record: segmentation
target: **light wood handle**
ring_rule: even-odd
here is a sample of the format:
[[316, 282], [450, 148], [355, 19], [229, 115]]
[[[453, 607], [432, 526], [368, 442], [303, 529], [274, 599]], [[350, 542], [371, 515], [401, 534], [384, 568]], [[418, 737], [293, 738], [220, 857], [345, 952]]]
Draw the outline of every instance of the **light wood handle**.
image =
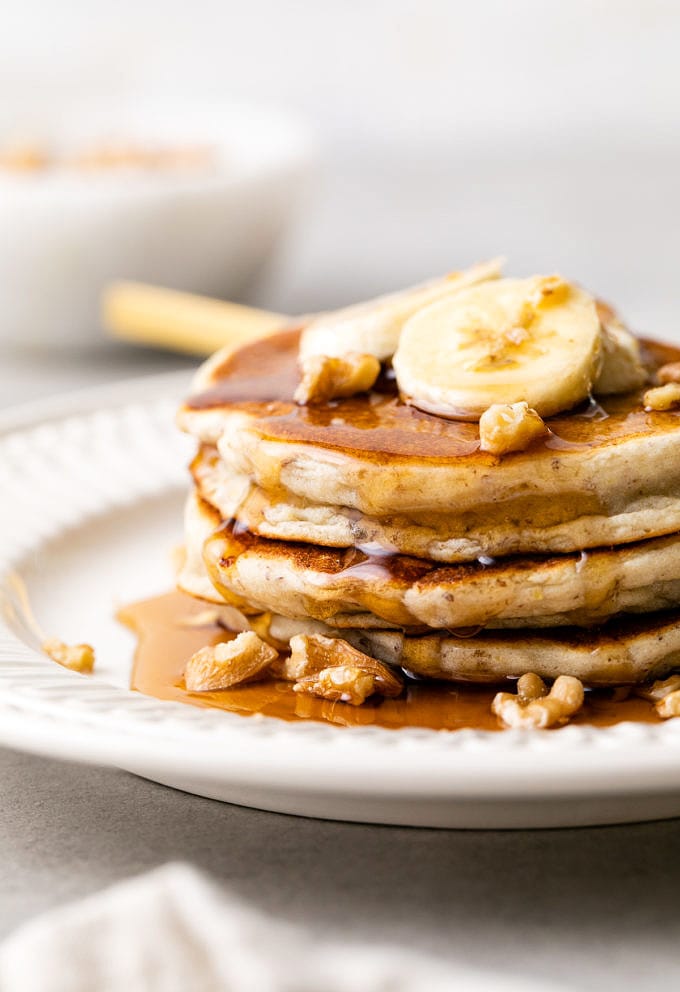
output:
[[113, 283], [105, 292], [102, 301], [102, 318], [105, 325], [114, 336], [131, 342], [199, 355], [209, 355], [228, 343], [237, 346], [272, 333], [291, 321], [283, 315], [224, 301], [133, 282]]

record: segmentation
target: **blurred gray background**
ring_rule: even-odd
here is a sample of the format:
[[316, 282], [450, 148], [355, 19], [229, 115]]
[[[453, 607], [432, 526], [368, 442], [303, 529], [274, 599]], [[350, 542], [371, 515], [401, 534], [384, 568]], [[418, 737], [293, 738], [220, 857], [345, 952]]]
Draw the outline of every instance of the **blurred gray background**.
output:
[[0, 126], [7, 135], [34, 134], [45, 114], [108, 102], [191, 100], [215, 106], [226, 100], [264, 103], [299, 112], [317, 133], [321, 165], [299, 218], [274, 266], [249, 289], [249, 299], [290, 312], [335, 305], [492, 254], [504, 253], [517, 274], [560, 269], [616, 303], [636, 328], [672, 338], [677, 321], [676, 269], [680, 245], [680, 59], [680, 4], [667, 0], [467, 0], [330, 0], [324, 1], [124, 0], [108, 5], [72, 0], [56, 4], [27, 0], [5, 6], [0, 37]]
[[[82, 0], [9, 0], [0, 19], [0, 137], [30, 140], [57, 117], [108, 104], [133, 105], [137, 100], [216, 106], [236, 101], [274, 106], [300, 115], [316, 136], [319, 163], [301, 209], [272, 264], [247, 288], [246, 300], [290, 313], [339, 305], [489, 256], [505, 254], [514, 273], [560, 270], [618, 305], [635, 329], [680, 340], [678, 269], [680, 254], [680, 3], [669, 0], [371, 0], [118, 0], [114, 5]], [[0, 929], [4, 932], [38, 911], [169, 859], [187, 858], [259, 905], [321, 933], [392, 941], [583, 990], [672, 989], [678, 979], [678, 822], [558, 832], [433, 832], [304, 821], [231, 807], [161, 789], [118, 772], [51, 763], [1, 750]], [[111, 345], [96, 352], [12, 354], [0, 348], [0, 407], [67, 389], [191, 364], [187, 358]], [[10, 242], [13, 232], [0, 224], [0, 238]]]

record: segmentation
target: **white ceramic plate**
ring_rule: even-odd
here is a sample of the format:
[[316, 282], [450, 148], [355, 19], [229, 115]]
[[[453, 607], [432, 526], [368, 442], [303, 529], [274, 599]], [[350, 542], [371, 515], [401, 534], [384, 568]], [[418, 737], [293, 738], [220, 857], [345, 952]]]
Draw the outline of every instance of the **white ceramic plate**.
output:
[[[556, 826], [647, 819], [680, 814], [680, 719], [660, 725], [622, 724], [610, 729], [570, 727], [551, 733], [438, 732], [288, 723], [271, 718], [245, 717], [147, 698], [128, 690], [132, 637], [112, 619], [117, 604], [168, 590], [171, 581], [170, 552], [181, 536], [181, 513], [190, 443], [173, 428], [173, 411], [187, 378], [173, 375], [103, 389], [9, 412], [0, 421], [0, 742], [48, 756], [114, 766], [190, 792], [234, 803], [311, 816], [415, 825], [478, 827]], [[97, 673], [89, 679], [61, 668], [39, 653], [13, 592], [12, 575], [22, 577], [40, 625], [53, 636], [94, 643], [98, 653]]]

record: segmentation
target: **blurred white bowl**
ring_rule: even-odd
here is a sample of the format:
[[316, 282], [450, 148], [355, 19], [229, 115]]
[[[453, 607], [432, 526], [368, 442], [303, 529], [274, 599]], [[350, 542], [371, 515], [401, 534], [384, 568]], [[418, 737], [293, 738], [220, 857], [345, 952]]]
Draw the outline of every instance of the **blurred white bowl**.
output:
[[312, 164], [312, 148], [307, 129], [297, 121], [281, 113], [227, 106], [210, 112], [173, 108], [162, 112], [139, 109], [106, 113], [99, 109], [95, 118], [83, 116], [52, 123], [51, 131], [36, 137], [72, 155], [107, 141], [179, 148], [204, 145], [216, 149], [216, 162], [205, 170], [103, 170], [92, 172], [58, 168], [16, 173], [0, 169], [0, 227], [5, 235], [0, 241], [0, 344], [7, 346], [88, 346], [104, 340], [99, 318], [100, 291], [112, 279], [139, 280], [188, 291], [229, 298], [235, 296], [268, 257], [293, 210]]

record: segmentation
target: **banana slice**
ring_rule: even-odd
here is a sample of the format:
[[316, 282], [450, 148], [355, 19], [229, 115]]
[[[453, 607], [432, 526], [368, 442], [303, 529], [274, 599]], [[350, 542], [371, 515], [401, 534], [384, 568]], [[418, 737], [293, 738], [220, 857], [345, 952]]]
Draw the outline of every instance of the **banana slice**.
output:
[[602, 367], [593, 388], [596, 395], [605, 395], [628, 392], [641, 388], [648, 379], [648, 372], [643, 363], [639, 341], [631, 334], [613, 309], [601, 301], [597, 301], [597, 309], [601, 321], [603, 336], [603, 356]]
[[350, 352], [374, 355], [380, 362], [391, 358], [397, 347], [402, 328], [406, 320], [419, 309], [477, 283], [499, 278], [502, 270], [503, 259], [495, 259], [401, 291], [316, 317], [302, 333], [299, 358], [304, 359], [314, 355], [341, 357]]
[[477, 420], [492, 404], [511, 404], [523, 401], [544, 417], [570, 408], [588, 396], [601, 367], [601, 325], [593, 297], [558, 276], [536, 277], [525, 279], [505, 279], [480, 284], [422, 309], [406, 322], [393, 363], [400, 391], [406, 401], [428, 412], [455, 419]]

